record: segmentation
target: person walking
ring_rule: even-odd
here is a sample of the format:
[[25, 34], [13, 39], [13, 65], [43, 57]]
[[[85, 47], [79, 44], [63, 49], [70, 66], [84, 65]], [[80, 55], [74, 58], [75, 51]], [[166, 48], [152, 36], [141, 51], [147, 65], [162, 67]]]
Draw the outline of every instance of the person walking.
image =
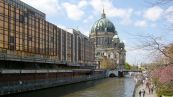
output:
[[146, 84], [146, 88], [149, 88], [149, 82], [147, 80]]
[[139, 93], [139, 97], [141, 97], [141, 93], [142, 93], [140, 89]]
[[153, 94], [154, 88], [153, 84], [152, 86], [151, 84], [151, 94]]
[[150, 95], [151, 92], [151, 85], [150, 80], [147, 85], [148, 91]]
[[145, 80], [143, 79], [142, 84], [144, 87], [145, 81]]
[[143, 97], [145, 97], [145, 90], [143, 88], [142, 93]]
[[151, 92], [151, 88], [149, 86], [148, 91], [150, 95]]

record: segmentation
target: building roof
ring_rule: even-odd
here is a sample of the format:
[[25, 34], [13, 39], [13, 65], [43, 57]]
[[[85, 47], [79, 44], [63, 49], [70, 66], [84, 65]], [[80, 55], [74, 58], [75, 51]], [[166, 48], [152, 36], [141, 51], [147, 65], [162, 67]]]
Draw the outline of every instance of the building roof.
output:
[[115, 29], [115, 27], [113, 23], [108, 19], [106, 17], [106, 13], [105, 15], [104, 10], [103, 8], [103, 12], [100, 19], [95, 22], [91, 29], [91, 33], [97, 33], [95, 32], [99, 33], [106, 32], [111, 32], [115, 34], [116, 36], [117, 33]]

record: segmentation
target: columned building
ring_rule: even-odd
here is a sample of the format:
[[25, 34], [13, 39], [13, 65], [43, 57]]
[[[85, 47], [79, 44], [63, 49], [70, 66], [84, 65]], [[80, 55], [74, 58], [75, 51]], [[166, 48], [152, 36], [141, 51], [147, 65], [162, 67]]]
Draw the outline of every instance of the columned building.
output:
[[103, 12], [100, 19], [96, 21], [93, 25], [91, 29], [90, 35], [89, 36], [95, 47], [95, 59], [98, 64], [97, 68], [102, 69], [122, 69], [124, 68], [125, 60], [126, 53], [124, 43], [122, 42], [120, 42], [120, 40], [117, 34], [117, 32], [114, 25], [110, 20], [106, 18], [106, 15], [103, 9]]
[[17, 69], [24, 68], [34, 69], [38, 68], [38, 69], [42, 68], [47, 69], [47, 67], [54, 67], [61, 68], [59, 67], [72, 68], [81, 68], [79, 67], [86, 68], [95, 68], [94, 57], [94, 46], [91, 42], [88, 37], [84, 35], [79, 31], [74, 29], [70, 32], [60, 28], [54, 24], [53, 24], [46, 20], [46, 14], [19, 0], [0, 0], [0, 69], [5, 68], [7, 69], [12, 67]]

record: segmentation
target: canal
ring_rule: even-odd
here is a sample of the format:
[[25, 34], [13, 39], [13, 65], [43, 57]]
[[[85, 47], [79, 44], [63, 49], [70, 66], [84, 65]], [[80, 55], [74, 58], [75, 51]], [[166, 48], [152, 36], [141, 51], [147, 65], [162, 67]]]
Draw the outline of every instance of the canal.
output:
[[18, 94], [9, 95], [9, 97], [132, 97], [134, 88], [135, 87], [135, 83], [133, 79], [131, 78], [108, 78], [104, 79], [92, 81], [83, 82], [75, 84], [66, 85], [58, 87], [46, 89], [33, 91], [31, 92], [22, 93]]

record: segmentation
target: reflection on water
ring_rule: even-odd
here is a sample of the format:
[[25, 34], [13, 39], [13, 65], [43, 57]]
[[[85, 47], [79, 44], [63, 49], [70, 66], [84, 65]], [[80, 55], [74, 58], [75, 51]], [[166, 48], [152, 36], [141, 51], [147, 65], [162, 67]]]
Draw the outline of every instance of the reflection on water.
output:
[[68, 85], [52, 88], [30, 92], [18, 94], [12, 95], [8, 95], [11, 97], [132, 97], [133, 92], [135, 84], [133, 79], [131, 78], [106, 78], [108, 79], [97, 80], [93, 81], [83, 82], [75, 84]]

